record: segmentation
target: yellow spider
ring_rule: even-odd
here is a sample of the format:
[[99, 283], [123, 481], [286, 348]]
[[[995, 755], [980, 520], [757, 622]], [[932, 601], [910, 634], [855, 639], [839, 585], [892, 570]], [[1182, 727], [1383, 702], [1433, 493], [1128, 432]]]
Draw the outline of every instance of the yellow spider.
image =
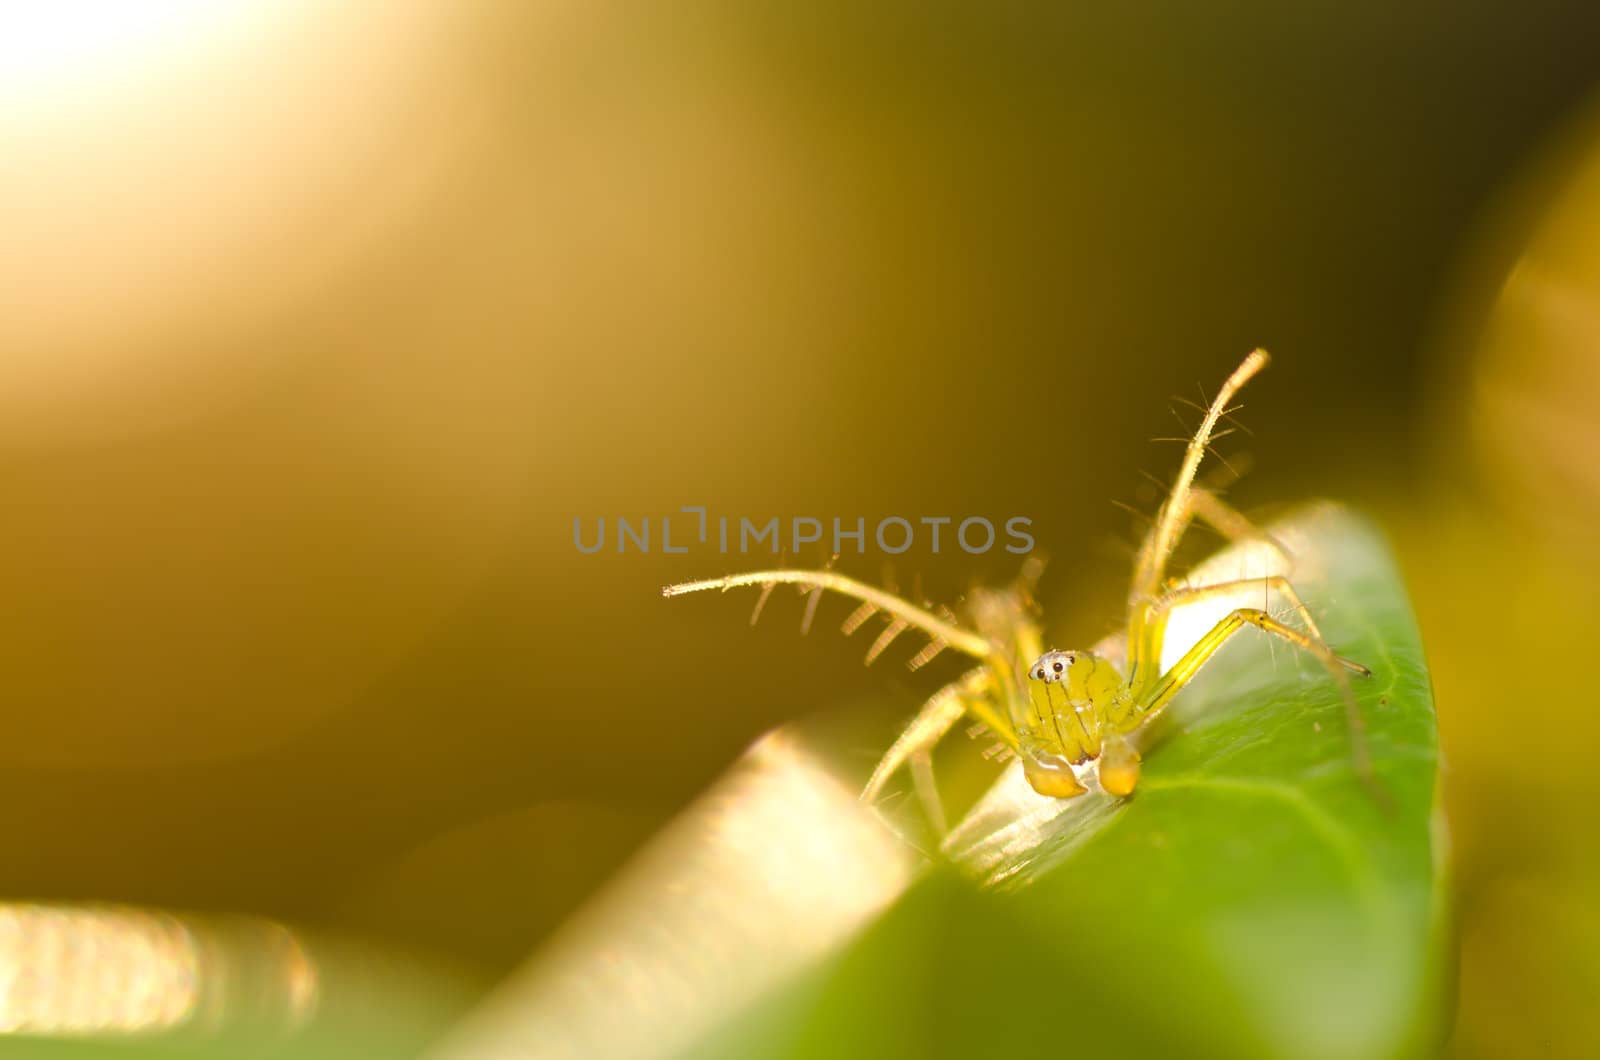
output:
[[[1097, 776], [1100, 789], [1117, 798], [1132, 794], [1141, 773], [1137, 738], [1233, 634], [1251, 626], [1287, 641], [1318, 659], [1340, 686], [1345, 700], [1356, 769], [1366, 783], [1372, 783], [1361, 718], [1345, 673], [1370, 676], [1369, 668], [1331, 652], [1288, 578], [1280, 574], [1195, 587], [1167, 581], [1167, 568], [1179, 541], [1196, 517], [1232, 540], [1271, 541], [1214, 492], [1196, 484], [1196, 474], [1216, 426], [1236, 393], [1269, 362], [1265, 351], [1255, 350], [1228, 376], [1188, 446], [1179, 473], [1141, 546], [1127, 599], [1126, 673], [1105, 657], [1089, 651], [1042, 651], [1041, 633], [1023, 603], [1039, 565], [1030, 562], [1017, 586], [1004, 591], [978, 591], [969, 602], [973, 628], [961, 627], [948, 611], [936, 614], [889, 593], [828, 570], [766, 570], [667, 586], [665, 597], [745, 586], [763, 586], [762, 601], [776, 584], [796, 584], [814, 598], [828, 590], [861, 601], [843, 628], [850, 634], [875, 613], [885, 614], [889, 623], [868, 654], [869, 663], [901, 632], [917, 628], [931, 641], [911, 662], [914, 669], [946, 647], [980, 660], [980, 664], [934, 694], [881, 759], [862, 796], [871, 802], [900, 767], [909, 765], [916, 789], [936, 826], [943, 831], [943, 816], [932, 774], [931, 749], [965, 715], [987, 726], [1020, 760], [1029, 784], [1041, 795], [1071, 799], [1088, 791], [1082, 780]], [[1305, 628], [1291, 628], [1261, 609], [1240, 606], [1220, 620], [1163, 673], [1160, 664], [1169, 616], [1178, 606], [1237, 594], [1249, 586], [1279, 595]]]

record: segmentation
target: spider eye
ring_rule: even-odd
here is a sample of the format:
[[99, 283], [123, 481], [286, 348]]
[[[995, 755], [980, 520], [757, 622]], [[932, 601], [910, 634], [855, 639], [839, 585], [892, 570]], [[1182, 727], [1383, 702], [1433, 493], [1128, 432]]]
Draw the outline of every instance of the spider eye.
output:
[[1037, 672], [1037, 677], [1043, 680], [1046, 676], [1046, 673], [1044, 669], [1040, 668]]
[[1053, 668], [1056, 673], [1059, 673], [1063, 671], [1064, 667], [1063, 663], [1058, 660], [1053, 664]]

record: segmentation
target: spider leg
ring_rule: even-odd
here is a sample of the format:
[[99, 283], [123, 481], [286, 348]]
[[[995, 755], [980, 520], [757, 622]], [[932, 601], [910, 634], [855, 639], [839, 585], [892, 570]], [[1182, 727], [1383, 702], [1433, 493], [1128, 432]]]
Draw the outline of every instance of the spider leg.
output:
[[931, 767], [931, 750], [965, 716], [970, 714], [979, 719], [1010, 747], [1015, 748], [1017, 741], [1012, 728], [990, 702], [992, 679], [988, 667], [976, 667], [933, 694], [897, 738], [876, 766], [860, 797], [863, 802], [872, 803], [878, 800], [888, 780], [901, 768], [909, 765], [916, 793], [930, 822], [941, 835], [946, 831], [945, 818]]
[[[1287, 602], [1303, 624], [1308, 635], [1319, 643], [1326, 643], [1310, 612], [1287, 577], [1279, 573], [1255, 577], [1232, 580], [1195, 587], [1180, 587], [1170, 590], [1150, 607], [1148, 614], [1150, 618], [1168, 614], [1176, 608], [1220, 597], [1235, 596], [1247, 590], [1256, 589], [1278, 594]], [[1361, 676], [1370, 676], [1367, 668], [1350, 660], [1340, 659], [1341, 666]], [[1164, 630], [1164, 622], [1158, 625]], [[1159, 642], [1155, 648], [1159, 652]]]
[[1142, 601], [1155, 596], [1164, 579], [1167, 566], [1192, 513], [1192, 497], [1196, 475], [1218, 421], [1230, 411], [1228, 406], [1237, 392], [1267, 364], [1269, 359], [1265, 351], [1257, 349], [1248, 354], [1218, 391], [1193, 439], [1189, 442], [1177, 477], [1140, 551], [1135, 573], [1130, 589], [1130, 601]]
[[931, 822], [942, 830], [944, 817], [932, 775], [931, 749], [965, 713], [987, 726], [1011, 751], [1019, 748], [1015, 725], [1009, 719], [1015, 688], [1015, 667], [1002, 643], [956, 624], [950, 617], [919, 607], [894, 594], [828, 570], [815, 571], [780, 569], [738, 574], [666, 586], [661, 592], [668, 598], [689, 593], [758, 586], [765, 595], [775, 584], [792, 584], [815, 597], [829, 591], [858, 601], [860, 605], [841, 627], [848, 636], [875, 614], [883, 613], [890, 623], [871, 648], [866, 661], [872, 662], [896, 636], [909, 629], [920, 630], [931, 642], [911, 660], [913, 670], [930, 659], [935, 652], [948, 647], [983, 662], [931, 697], [878, 763], [861, 797], [868, 802], [876, 801], [888, 779], [903, 766], [910, 766], [914, 785]]
[[914, 627], [960, 651], [980, 659], [990, 659], [996, 655], [995, 649], [987, 640], [893, 594], [831, 571], [779, 569], [751, 572], [665, 586], [661, 594], [669, 598], [689, 593], [713, 590], [724, 591], [738, 587], [757, 586], [766, 591], [767, 585], [794, 584], [807, 590], [830, 591], [861, 601], [863, 620], [875, 610], [883, 612], [904, 623], [902, 627]]
[[1233, 543], [1252, 541], [1261, 542], [1273, 551], [1286, 564], [1293, 564], [1293, 556], [1283, 544], [1260, 528], [1236, 508], [1211, 489], [1195, 487], [1189, 495], [1189, 511]]
[[[1129, 607], [1128, 672], [1130, 683], [1140, 687], [1159, 676], [1158, 665], [1164, 633], [1164, 622], [1153, 622], [1170, 606], [1203, 598], [1192, 594], [1204, 591], [1206, 595], [1223, 595], [1224, 589], [1191, 589], [1175, 578], [1166, 582], [1164, 593], [1160, 587], [1150, 588], [1150, 594], [1142, 597], [1130, 596]], [[1197, 486], [1187, 492], [1183, 509], [1178, 512], [1175, 542], [1180, 539], [1196, 517], [1234, 543], [1253, 541], [1264, 543], [1286, 564], [1292, 564], [1294, 558], [1283, 545], [1210, 489]], [[1288, 599], [1309, 630], [1320, 639], [1314, 620], [1285, 578], [1278, 576], [1268, 586]], [[1156, 529], [1153, 524], [1140, 550], [1141, 560], [1150, 553]], [[1241, 587], [1247, 581], [1262, 582], [1264, 578], [1222, 583], [1232, 588]]]
[[[1189, 492], [1183, 509], [1179, 512], [1174, 541], [1179, 542], [1197, 517], [1231, 543], [1258, 542], [1271, 550], [1286, 567], [1292, 567], [1294, 558], [1291, 552], [1277, 539], [1262, 529], [1210, 487], [1194, 485]], [[1153, 522], [1138, 552], [1142, 558], [1152, 547], [1152, 541], [1157, 525]], [[1180, 579], [1173, 578], [1166, 581], [1168, 586], [1181, 583]]]
[[948, 834], [949, 829], [932, 764], [931, 748], [923, 748], [913, 755], [909, 763], [914, 789], [936, 837], [941, 840]]
[[[1157, 679], [1132, 705], [1132, 716], [1140, 726], [1157, 716], [1229, 639], [1242, 630], [1251, 626], [1283, 639], [1317, 658], [1340, 688], [1344, 701], [1347, 725], [1350, 735], [1352, 760], [1360, 780], [1384, 802], [1384, 795], [1373, 775], [1364, 722], [1350, 685], [1347, 670], [1362, 676], [1370, 676], [1370, 671], [1363, 665], [1336, 655], [1317, 637], [1285, 625], [1261, 610], [1253, 608], [1236, 608], [1209, 630], [1168, 670]], [[1157, 620], [1164, 623], [1164, 615]]]

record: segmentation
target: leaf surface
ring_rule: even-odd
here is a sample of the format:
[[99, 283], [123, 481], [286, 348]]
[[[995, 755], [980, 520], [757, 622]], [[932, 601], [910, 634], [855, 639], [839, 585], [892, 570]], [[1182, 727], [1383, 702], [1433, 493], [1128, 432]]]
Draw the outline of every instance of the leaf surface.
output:
[[[1145, 753], [1144, 779], [1133, 797], [1116, 802], [1098, 793], [1067, 801], [1035, 797], [1012, 767], [961, 821], [926, 868], [910, 870], [859, 832], [862, 814], [840, 802], [826, 771], [794, 772], [790, 758], [741, 765], [768, 788], [723, 787], [690, 813], [513, 993], [521, 1046], [548, 1055], [673, 1055], [697, 1057], [1164, 1056], [1328, 1060], [1428, 1054], [1438, 1046], [1445, 1004], [1444, 833], [1437, 812], [1438, 761], [1433, 702], [1419, 636], [1399, 576], [1380, 533], [1350, 512], [1323, 504], [1270, 528], [1295, 556], [1294, 581], [1334, 650], [1369, 664], [1375, 676], [1354, 682], [1382, 802], [1358, 778], [1340, 688], [1312, 658], [1252, 630], [1235, 637], [1174, 703]], [[1254, 557], [1232, 549], [1203, 564], [1196, 583], [1253, 572]], [[673, 1004], [640, 1006], [606, 984], [619, 962], [631, 970], [625, 988], [649, 1000], [668, 978]], [[597, 995], [614, 1007], [604, 1018], [585, 1015], [583, 999]], [[1196, 635], [1218, 615], [1185, 616]]]

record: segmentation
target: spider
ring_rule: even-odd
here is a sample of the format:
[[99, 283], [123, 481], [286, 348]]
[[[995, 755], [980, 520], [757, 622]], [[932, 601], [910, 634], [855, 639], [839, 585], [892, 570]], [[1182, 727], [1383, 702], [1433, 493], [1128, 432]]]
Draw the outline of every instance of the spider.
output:
[[[1127, 597], [1125, 665], [1120, 668], [1107, 654], [1081, 650], [1043, 650], [1038, 624], [1027, 618], [1029, 595], [1042, 565], [1031, 559], [1015, 585], [1005, 590], [978, 590], [968, 602], [972, 627], [962, 626], [947, 608], [936, 612], [831, 570], [765, 570], [666, 586], [664, 597], [746, 586], [763, 587], [757, 613], [776, 584], [794, 584], [809, 596], [807, 622], [819, 596], [827, 590], [860, 601], [843, 628], [848, 635], [878, 612], [889, 622], [868, 653], [869, 664], [901, 633], [916, 628], [930, 641], [909, 663], [914, 670], [947, 647], [973, 658], [979, 664], [932, 695], [883, 756], [862, 793], [863, 801], [875, 801], [892, 775], [908, 767], [920, 801], [940, 832], [945, 824], [931, 765], [931, 749], [965, 716], [988, 728], [1020, 762], [1029, 785], [1042, 796], [1066, 799], [1086, 794], [1088, 779], [1110, 796], [1121, 799], [1135, 791], [1140, 775], [1139, 737], [1232, 636], [1250, 627], [1284, 640], [1319, 660], [1343, 692], [1355, 766], [1364, 783], [1373, 785], [1362, 720], [1346, 675], [1371, 676], [1368, 667], [1333, 653], [1287, 576], [1274, 574], [1194, 587], [1166, 576], [1177, 545], [1196, 517], [1232, 541], [1256, 540], [1281, 553], [1283, 549], [1196, 477], [1215, 430], [1237, 392], [1268, 364], [1268, 354], [1260, 348], [1249, 353], [1223, 384], [1187, 446], [1179, 472], [1139, 548]], [[1290, 627], [1262, 608], [1234, 608], [1163, 671], [1160, 665], [1169, 617], [1179, 606], [1233, 596], [1250, 587], [1278, 595], [1303, 628]]]

